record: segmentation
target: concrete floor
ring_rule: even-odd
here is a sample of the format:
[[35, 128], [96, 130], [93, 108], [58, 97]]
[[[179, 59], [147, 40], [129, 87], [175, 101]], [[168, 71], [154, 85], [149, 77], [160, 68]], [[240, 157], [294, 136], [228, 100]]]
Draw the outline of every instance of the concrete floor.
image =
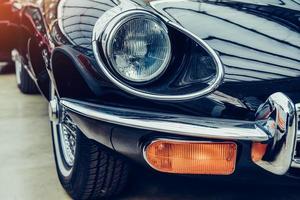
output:
[[[22, 95], [17, 89], [15, 79], [13, 75], [2, 75], [0, 78], [0, 199], [3, 200], [43, 200], [70, 199], [60, 185], [56, 175], [53, 155], [52, 152], [52, 146], [47, 114], [47, 104], [40, 95], [30, 96]], [[299, 187], [285, 187], [277, 185], [264, 185], [250, 184], [244, 181], [234, 182], [217, 182], [176, 177], [170, 177], [152, 172], [144, 169], [136, 169], [132, 175], [132, 179], [127, 189], [119, 200], [184, 200], [197, 200], [201, 199], [205, 200], [257, 199], [300, 199], [300, 194]]]
[[54, 167], [50, 130], [48, 123], [47, 110], [47, 105], [40, 95], [29, 96], [23, 95], [17, 90], [15, 77], [11, 75], [2, 75], [0, 78], [0, 199], [6, 200], [15, 199], [17, 200], [22, 199], [69, 199], [59, 184]]

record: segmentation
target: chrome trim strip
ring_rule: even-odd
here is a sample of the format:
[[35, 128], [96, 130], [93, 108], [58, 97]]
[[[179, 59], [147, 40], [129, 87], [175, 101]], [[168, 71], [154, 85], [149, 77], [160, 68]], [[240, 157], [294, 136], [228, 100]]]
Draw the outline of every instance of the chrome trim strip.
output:
[[119, 125], [135, 128], [167, 133], [184, 136], [192, 136], [202, 138], [216, 139], [235, 140], [262, 141], [266, 141], [269, 139], [268, 135], [256, 126], [255, 122], [247, 121], [230, 120], [210, 118], [204, 118], [180, 115], [175, 115], [171, 114], [140, 111], [129, 109], [106, 106], [93, 104], [71, 99], [61, 99], [60, 102], [67, 110], [71, 111], [83, 116], [97, 120]]
[[300, 168], [300, 159], [293, 159], [291, 166], [291, 167], [296, 168]]
[[[148, 11], [136, 9], [134, 10], [128, 10], [117, 16], [115, 12], [111, 11], [111, 14], [108, 10], [103, 16], [99, 18], [95, 25], [93, 32], [93, 38], [92, 43], [93, 51], [95, 55], [97, 62], [102, 71], [109, 80], [113, 82], [116, 86], [125, 91], [133, 95], [140, 97], [154, 100], [169, 101], [181, 101], [193, 99], [209, 94], [219, 87], [222, 82], [224, 78], [224, 67], [219, 57], [215, 51], [203, 40], [187, 30], [163, 18], [160, 19], [167, 24], [174, 27], [195, 41], [211, 55], [216, 65], [217, 71], [216, 78], [212, 81], [208, 87], [200, 91], [188, 94], [180, 95], [163, 95], [151, 93], [144, 92], [125, 84], [116, 78], [107, 68], [101, 57], [99, 49], [99, 41], [102, 41], [102, 37], [106, 38], [109, 35], [105, 34], [107, 27], [112, 27], [124, 18], [129, 15], [141, 14], [156, 15]], [[110, 24], [112, 20], [114, 23]]]

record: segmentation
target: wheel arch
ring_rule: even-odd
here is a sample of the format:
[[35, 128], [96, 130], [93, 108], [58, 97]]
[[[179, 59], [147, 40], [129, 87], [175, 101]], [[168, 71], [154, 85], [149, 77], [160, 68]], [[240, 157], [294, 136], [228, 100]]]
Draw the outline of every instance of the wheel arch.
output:
[[29, 69], [32, 70], [31, 72], [35, 82], [41, 93], [48, 101], [49, 99], [49, 84], [50, 78], [47, 71], [47, 64], [48, 60], [44, 58], [43, 53], [44, 51], [48, 52], [46, 47], [42, 46], [40, 46], [37, 40], [33, 38], [29, 38], [28, 41], [27, 46], [28, 60], [28, 64], [30, 65]]
[[55, 84], [56, 89], [60, 97], [77, 98], [81, 98], [95, 96], [91, 89], [91, 86], [87, 82], [90, 78], [86, 73], [84, 68], [80, 62], [77, 57], [80, 53], [74, 50], [68, 46], [63, 46], [55, 48], [52, 54], [51, 59], [51, 70], [52, 78]]

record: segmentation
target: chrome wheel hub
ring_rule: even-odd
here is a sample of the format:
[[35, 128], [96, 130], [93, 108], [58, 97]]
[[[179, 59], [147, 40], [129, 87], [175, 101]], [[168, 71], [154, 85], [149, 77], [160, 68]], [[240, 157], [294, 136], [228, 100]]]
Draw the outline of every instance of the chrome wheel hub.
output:
[[62, 121], [59, 126], [60, 126], [60, 131], [59, 129], [60, 137], [60, 141], [62, 149], [66, 163], [70, 166], [72, 166], [74, 165], [74, 161], [76, 149], [76, 135], [77, 127], [73, 122], [69, 116], [65, 114], [62, 115], [64, 115]]
[[56, 136], [58, 139], [59, 150], [63, 159], [65, 164], [69, 167], [73, 167], [74, 163], [76, 148], [76, 139], [77, 127], [70, 117], [59, 103], [59, 100], [55, 94], [55, 91], [52, 86], [51, 90], [51, 94], [50, 98], [52, 99], [49, 103], [49, 117], [52, 124], [53, 129], [58, 130], [56, 131], [55, 132]]
[[59, 114], [58, 101], [56, 97], [54, 99], [49, 102], [49, 118], [51, 122], [55, 122], [58, 123], [59, 121], [58, 122], [59, 118]]

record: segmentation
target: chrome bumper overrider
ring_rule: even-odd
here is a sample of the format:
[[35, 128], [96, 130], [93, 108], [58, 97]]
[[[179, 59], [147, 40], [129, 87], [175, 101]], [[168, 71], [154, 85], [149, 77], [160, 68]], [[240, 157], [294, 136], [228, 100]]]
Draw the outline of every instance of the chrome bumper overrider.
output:
[[298, 118], [297, 114], [296, 107], [288, 97], [281, 93], [275, 93], [269, 97], [267, 101], [262, 105], [261, 105], [256, 114], [256, 122], [257, 126], [263, 130], [269, 136], [269, 140], [264, 143], [268, 144], [267, 150], [263, 158], [258, 161], [254, 161], [256, 164], [269, 171], [275, 174], [282, 175], [286, 174], [290, 168], [294, 158], [296, 147], [296, 142], [298, 127]]
[[300, 168], [300, 133], [299, 129], [300, 117], [300, 104], [296, 104], [297, 122], [298, 127], [297, 132], [296, 141], [296, 145], [295, 150], [293, 156], [292, 167], [296, 168]]
[[141, 111], [131, 109], [119, 108], [88, 103], [81, 101], [70, 99], [61, 99], [60, 104], [64, 106], [66, 110], [70, 111], [89, 118], [101, 121], [124, 126], [173, 134], [183, 136], [190, 136], [211, 139], [236, 140], [243, 140], [268, 144], [267, 152], [261, 160], [257, 161], [252, 161], [266, 170], [275, 174], [282, 175], [286, 174], [290, 167], [300, 168], [300, 157], [297, 159], [296, 146], [297, 141], [298, 119], [297, 110], [300, 110], [300, 106], [293, 104], [291, 100], [282, 93], [274, 93], [258, 110], [256, 115], [257, 121], [244, 121], [209, 118], [194, 117], [181, 115], [174, 115], [170, 114]]

